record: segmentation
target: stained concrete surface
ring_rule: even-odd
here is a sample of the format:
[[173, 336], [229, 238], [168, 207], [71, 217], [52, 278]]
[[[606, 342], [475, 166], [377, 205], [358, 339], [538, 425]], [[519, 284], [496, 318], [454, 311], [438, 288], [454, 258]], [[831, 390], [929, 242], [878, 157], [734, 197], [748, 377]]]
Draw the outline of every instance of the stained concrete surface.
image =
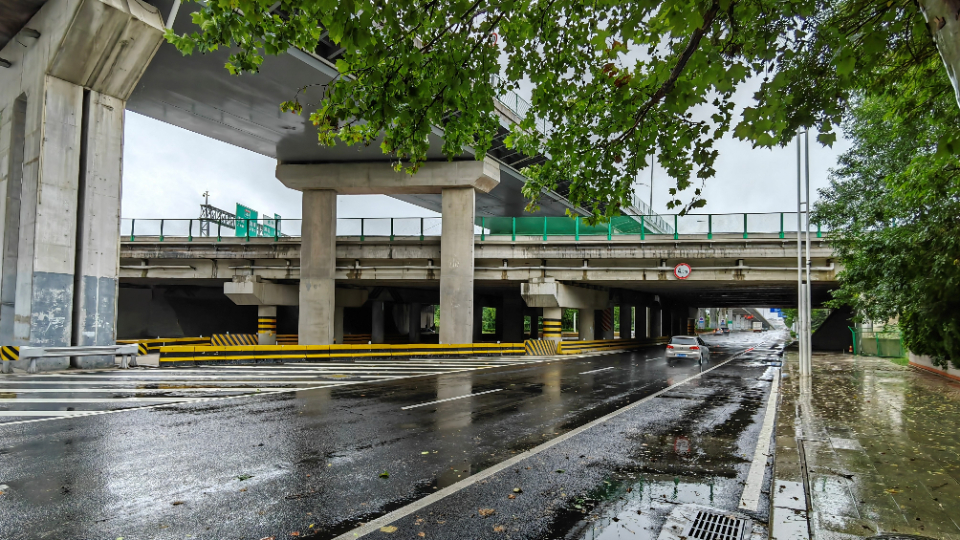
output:
[[[712, 364], [665, 363], [661, 351], [620, 354], [227, 401], [185, 404], [146, 410], [0, 427], [0, 531], [1, 538], [252, 538], [304, 536], [329, 539], [490, 467], [728, 359], [755, 336], [728, 336], [729, 347], [717, 349]], [[637, 538], [649, 538], [673, 504], [695, 502], [725, 509], [736, 509], [753, 452], [768, 388], [769, 353], [753, 352], [532, 457], [515, 470], [505, 470], [395, 524], [397, 532], [373, 534], [390, 537], [479, 538], [613, 538], [634, 530]], [[486, 394], [428, 405], [423, 403], [481, 393]], [[494, 508], [495, 514], [481, 518], [479, 508]]]
[[[793, 521], [795, 532], [807, 528], [805, 513], [810, 510], [809, 530], [815, 539], [844, 539], [895, 533], [913, 534], [936, 539], [960, 539], [960, 422], [960, 383], [897, 364], [888, 359], [836, 354], [814, 354], [813, 382], [805, 388], [801, 382], [795, 354], [788, 353], [777, 434], [777, 492], [786, 491], [785, 500], [798, 499], [796, 512], [782, 512]], [[778, 540], [794, 536], [785, 532]]]

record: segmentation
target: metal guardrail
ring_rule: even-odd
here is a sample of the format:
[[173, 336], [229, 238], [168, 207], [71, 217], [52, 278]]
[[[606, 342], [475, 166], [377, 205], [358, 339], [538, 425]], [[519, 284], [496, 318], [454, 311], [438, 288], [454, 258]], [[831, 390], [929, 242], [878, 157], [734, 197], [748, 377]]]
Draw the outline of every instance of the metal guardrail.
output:
[[[571, 237], [575, 240], [605, 238], [610, 241], [617, 237], [632, 236], [641, 240], [671, 238], [678, 240], [684, 238], [700, 238], [713, 239], [716, 234], [734, 234], [746, 239], [758, 234], [775, 234], [784, 239], [796, 233], [796, 212], [774, 213], [696, 214], [662, 216], [658, 215], [617, 216], [600, 225], [588, 225], [584, 217], [478, 217], [474, 231], [480, 242], [490, 237], [541, 237], [544, 241], [557, 236]], [[407, 240], [442, 236], [442, 218], [337, 218], [337, 236], [354, 237], [362, 241], [372, 238], [395, 240], [399, 238]], [[132, 242], [143, 236], [146, 241], [190, 241], [201, 236], [199, 219], [135, 219], [123, 218], [121, 222], [121, 239]], [[300, 219], [277, 219], [276, 234], [266, 237], [278, 242], [299, 241], [302, 224]], [[223, 230], [219, 223], [209, 231], [219, 241], [223, 240]], [[254, 227], [246, 227], [245, 241], [257, 238]], [[816, 224], [816, 238], [823, 238], [826, 231]]]
[[[81, 357], [86, 356], [121, 356], [121, 369], [126, 369], [130, 367], [137, 367], [136, 358], [138, 354], [138, 344], [125, 344], [123, 345], [96, 346], [52, 347], [40, 347], [30, 346], [10, 347], [18, 350], [18, 359], [13, 361], [28, 361], [27, 373], [34, 374], [39, 372], [37, 364], [38, 359], [43, 358]], [[4, 360], [4, 367], [7, 367], [8, 360]]]

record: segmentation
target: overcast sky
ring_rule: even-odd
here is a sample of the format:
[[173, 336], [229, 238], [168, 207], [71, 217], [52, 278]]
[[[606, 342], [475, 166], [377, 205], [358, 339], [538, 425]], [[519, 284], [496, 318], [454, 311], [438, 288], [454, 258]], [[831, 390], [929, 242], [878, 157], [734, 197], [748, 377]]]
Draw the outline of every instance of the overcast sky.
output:
[[[125, 132], [122, 213], [123, 218], [197, 218], [204, 191], [210, 191], [210, 204], [232, 212], [238, 202], [268, 215], [279, 214], [284, 218], [301, 218], [300, 194], [283, 186], [274, 176], [275, 160], [186, 130], [127, 111]], [[705, 187], [706, 206], [700, 213], [775, 212], [796, 210], [796, 146], [776, 150], [757, 149], [728, 137], [716, 145], [721, 154], [716, 164], [717, 176], [707, 181]], [[384, 196], [339, 196], [338, 217], [404, 217], [437, 215], [433, 212]], [[826, 185], [828, 169], [835, 165], [837, 155], [848, 147], [842, 138], [832, 148], [824, 148], [814, 141], [811, 145], [811, 192]], [[654, 209], [662, 214], [670, 213], [665, 206], [670, 197], [667, 192], [673, 181], [660, 170], [654, 169]], [[649, 187], [641, 186], [637, 191], [645, 201], [649, 198]], [[645, 173], [641, 181], [648, 182], [649, 176]]]

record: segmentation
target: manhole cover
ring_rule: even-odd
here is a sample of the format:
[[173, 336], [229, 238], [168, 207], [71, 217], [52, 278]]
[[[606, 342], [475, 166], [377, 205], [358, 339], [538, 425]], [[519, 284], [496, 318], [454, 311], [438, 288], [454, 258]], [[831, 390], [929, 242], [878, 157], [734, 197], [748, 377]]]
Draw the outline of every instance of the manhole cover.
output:
[[734, 517], [701, 511], [699, 511], [694, 521], [687, 532], [687, 536], [700, 540], [741, 540], [747, 521]]
[[737, 513], [724, 511], [699, 505], [681, 505], [670, 512], [657, 540], [749, 540], [753, 531], [753, 521], [745, 516]]

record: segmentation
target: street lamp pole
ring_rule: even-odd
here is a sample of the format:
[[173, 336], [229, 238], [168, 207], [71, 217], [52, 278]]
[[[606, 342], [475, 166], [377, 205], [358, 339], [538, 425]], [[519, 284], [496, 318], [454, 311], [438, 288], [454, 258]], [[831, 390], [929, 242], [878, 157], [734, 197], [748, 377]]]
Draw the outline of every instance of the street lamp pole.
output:
[[[812, 298], [811, 290], [810, 225], [810, 192], [809, 169], [809, 131], [803, 131], [804, 138], [802, 142], [798, 132], [797, 143], [797, 191], [798, 195], [797, 218], [797, 266], [798, 306], [797, 329], [799, 345], [800, 376], [812, 376], [812, 349], [811, 324], [812, 314], [811, 310]], [[801, 148], [805, 144], [804, 167], [801, 162]], [[804, 253], [804, 243], [806, 248]]]
[[806, 355], [805, 359], [807, 366], [807, 371], [808, 375], [812, 375], [812, 292], [811, 269], [812, 263], [811, 259], [810, 218], [811, 208], [809, 158], [809, 129], [805, 133], [805, 162], [806, 218], [806, 255], [805, 259], [806, 277], [806, 291], [805, 306], [806, 326], [805, 330], [807, 339]]

